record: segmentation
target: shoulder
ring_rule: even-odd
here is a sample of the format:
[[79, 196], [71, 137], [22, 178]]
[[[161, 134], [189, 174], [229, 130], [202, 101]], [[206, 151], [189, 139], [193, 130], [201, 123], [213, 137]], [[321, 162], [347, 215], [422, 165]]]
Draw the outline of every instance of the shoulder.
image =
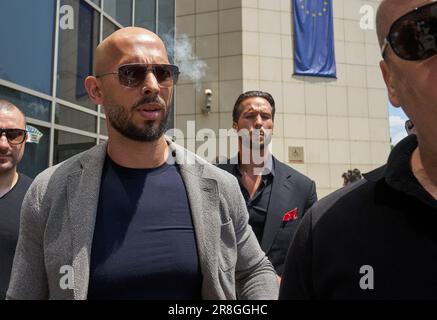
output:
[[211, 178], [212, 178], [218, 181], [219, 183], [224, 184], [224, 186], [230, 187], [232, 185], [238, 185], [238, 181], [234, 175], [230, 173], [222, 167], [220, 167], [207, 163], [205, 164], [204, 165], [204, 174]]
[[304, 184], [313, 185], [314, 181], [305, 175], [288, 165], [280, 161], [274, 157], [275, 168], [275, 172], [279, 174], [284, 175], [297, 182]]
[[340, 189], [323, 198], [314, 204], [309, 211], [312, 213], [305, 219], [311, 219], [310, 223], [311, 223], [313, 229], [325, 224], [337, 226], [344, 226], [351, 222], [358, 223], [361, 219], [362, 214], [366, 215], [366, 210], [374, 205], [376, 182], [365, 180], [367, 179], [362, 179], [362, 180]]
[[73, 156], [62, 162], [46, 169], [36, 176], [30, 188], [31, 189], [39, 194], [44, 193], [49, 189], [56, 192], [61, 190], [66, 186], [69, 175], [82, 169], [82, 164], [88, 162], [96, 160], [96, 155], [101, 153], [104, 147], [103, 145], [99, 145]]

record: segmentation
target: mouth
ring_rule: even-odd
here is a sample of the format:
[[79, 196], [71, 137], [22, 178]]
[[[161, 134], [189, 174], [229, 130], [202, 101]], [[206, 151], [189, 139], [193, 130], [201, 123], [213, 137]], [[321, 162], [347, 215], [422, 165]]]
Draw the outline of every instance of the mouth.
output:
[[0, 163], [6, 162], [10, 160], [11, 156], [9, 155], [0, 155]]
[[147, 104], [137, 108], [137, 110], [142, 117], [147, 120], [157, 120], [162, 112], [164, 110], [163, 109], [160, 105], [156, 104]]

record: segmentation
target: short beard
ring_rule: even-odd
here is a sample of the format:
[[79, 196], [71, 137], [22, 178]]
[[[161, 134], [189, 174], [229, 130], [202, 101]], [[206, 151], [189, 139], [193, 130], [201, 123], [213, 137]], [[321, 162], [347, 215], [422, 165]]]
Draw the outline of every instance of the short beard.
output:
[[[151, 122], [145, 122], [143, 127], [138, 127], [131, 122], [132, 115], [127, 112], [123, 106], [112, 106], [106, 109], [108, 119], [112, 127], [125, 137], [132, 140], [142, 142], [150, 142], [158, 140], [163, 135], [167, 128], [169, 112], [169, 108], [163, 108], [164, 112], [164, 116], [158, 124]], [[138, 107], [147, 103], [156, 103], [162, 106], [165, 104], [156, 96], [154, 97], [145, 97], [131, 108], [131, 112], [135, 112]]]

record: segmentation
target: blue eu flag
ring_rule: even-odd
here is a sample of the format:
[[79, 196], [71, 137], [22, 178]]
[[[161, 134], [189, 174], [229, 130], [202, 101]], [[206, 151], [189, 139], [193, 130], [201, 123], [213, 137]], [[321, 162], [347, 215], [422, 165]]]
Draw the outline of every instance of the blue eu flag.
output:
[[332, 0], [294, 0], [294, 19], [295, 41], [294, 74], [299, 75], [330, 77], [336, 78], [336, 69], [334, 45], [333, 32]]

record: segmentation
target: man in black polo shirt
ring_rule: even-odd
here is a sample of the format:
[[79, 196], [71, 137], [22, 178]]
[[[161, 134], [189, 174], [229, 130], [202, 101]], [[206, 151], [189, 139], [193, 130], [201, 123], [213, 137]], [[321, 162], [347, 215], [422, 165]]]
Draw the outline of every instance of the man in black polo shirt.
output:
[[29, 177], [17, 172], [17, 166], [23, 156], [25, 147], [25, 141], [27, 136], [25, 128], [25, 118], [22, 112], [15, 106], [9, 102], [4, 100], [0, 100], [0, 299], [4, 299], [7, 291], [19, 231], [20, 211], [24, 196], [32, 181]]
[[391, 102], [395, 106], [400, 106], [414, 123], [418, 134], [408, 136], [393, 149], [386, 165], [365, 175], [364, 179], [325, 198], [311, 208], [302, 221], [288, 253], [280, 295], [280, 299], [437, 299], [437, 142], [437, 91], [435, 85], [437, 78], [437, 43], [430, 43], [428, 38], [435, 37], [427, 26], [437, 19], [437, 2], [421, 0], [408, 1], [398, 0], [384, 0], [380, 5], [377, 16], [377, 30], [384, 60], [380, 64]]
[[279, 277], [282, 275], [285, 257], [288, 248], [295, 231], [304, 213], [317, 199], [315, 183], [307, 177], [275, 158], [270, 151], [270, 144], [274, 126], [275, 102], [273, 98], [269, 93], [261, 91], [248, 91], [240, 95], [235, 103], [233, 111], [233, 127], [240, 135], [238, 156], [218, 166], [237, 177], [249, 214], [249, 222], [262, 248], [272, 263]]

